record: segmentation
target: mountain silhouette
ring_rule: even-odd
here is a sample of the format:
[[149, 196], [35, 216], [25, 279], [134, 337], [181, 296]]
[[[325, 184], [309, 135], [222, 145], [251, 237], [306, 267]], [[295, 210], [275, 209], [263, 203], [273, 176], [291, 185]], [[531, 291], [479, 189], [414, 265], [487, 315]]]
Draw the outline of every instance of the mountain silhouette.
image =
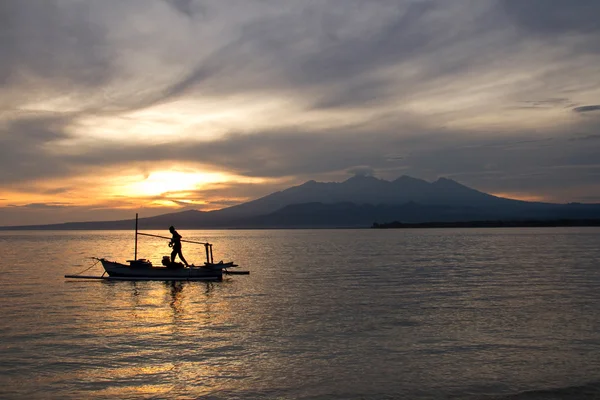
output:
[[[139, 229], [164, 229], [173, 224], [179, 229], [236, 228], [351, 227], [367, 227], [375, 222], [380, 223], [395, 221], [410, 223], [433, 222], [536, 219], [545, 220], [565, 218], [572, 219], [600, 218], [600, 204], [558, 204], [522, 201], [497, 197], [468, 187], [445, 177], [432, 182], [401, 175], [397, 180], [389, 181], [370, 176], [355, 176], [342, 182], [317, 182], [313, 180], [242, 204], [219, 210], [206, 212], [191, 210], [139, 219]], [[84, 222], [18, 227], [6, 227], [2, 229], [132, 229], [133, 220]]]
[[391, 182], [370, 176], [355, 176], [343, 182], [331, 182], [325, 183], [312, 180], [300, 185], [289, 188], [246, 203], [212, 212], [221, 215], [243, 217], [255, 216], [270, 213], [292, 204], [315, 203], [331, 204], [348, 202], [356, 204], [402, 204], [412, 202], [429, 205], [452, 205], [463, 206], [507, 204], [520, 202], [516, 200], [504, 199], [475, 190], [449, 179], [441, 178], [432, 183], [407, 176], [403, 176]]

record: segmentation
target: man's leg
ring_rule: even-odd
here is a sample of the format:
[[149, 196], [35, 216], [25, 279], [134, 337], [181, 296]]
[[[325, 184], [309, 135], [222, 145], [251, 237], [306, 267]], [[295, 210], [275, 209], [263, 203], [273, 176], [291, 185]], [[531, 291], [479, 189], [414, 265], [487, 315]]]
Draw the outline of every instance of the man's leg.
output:
[[186, 266], [190, 266], [189, 265], [183, 256], [181, 249], [180, 247], [178, 250], [178, 252], [179, 258], [183, 261]]

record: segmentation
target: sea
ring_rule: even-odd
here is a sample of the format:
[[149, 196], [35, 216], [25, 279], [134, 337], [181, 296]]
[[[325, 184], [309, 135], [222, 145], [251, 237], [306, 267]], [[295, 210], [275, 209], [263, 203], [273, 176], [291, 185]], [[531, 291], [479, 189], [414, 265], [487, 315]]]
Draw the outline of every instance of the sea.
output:
[[[234, 261], [251, 274], [227, 276], [223, 282], [135, 282], [65, 279], [64, 274], [101, 275], [103, 271], [94, 256], [123, 262], [134, 257], [135, 231], [0, 231], [0, 399], [567, 399], [600, 399], [600, 228], [467, 228], [463, 229], [247, 230], [179, 230], [185, 240], [213, 242], [215, 260]], [[139, 236], [137, 254], [157, 264], [170, 252], [167, 239]], [[189, 263], [204, 263], [204, 246], [184, 242], [183, 251]], [[168, 230], [146, 233], [169, 236]]]

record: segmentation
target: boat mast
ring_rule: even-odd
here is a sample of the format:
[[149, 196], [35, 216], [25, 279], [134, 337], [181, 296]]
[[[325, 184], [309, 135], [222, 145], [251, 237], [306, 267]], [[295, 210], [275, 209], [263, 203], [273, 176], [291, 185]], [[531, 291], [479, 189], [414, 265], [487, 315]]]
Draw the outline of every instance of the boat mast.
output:
[[137, 248], [138, 230], [138, 213], [136, 213], [135, 228], [135, 233], [134, 256], [134, 260], [137, 260]]
[[213, 257], [212, 244], [208, 243], [204, 243], [206, 252], [207, 263], [213, 263]]

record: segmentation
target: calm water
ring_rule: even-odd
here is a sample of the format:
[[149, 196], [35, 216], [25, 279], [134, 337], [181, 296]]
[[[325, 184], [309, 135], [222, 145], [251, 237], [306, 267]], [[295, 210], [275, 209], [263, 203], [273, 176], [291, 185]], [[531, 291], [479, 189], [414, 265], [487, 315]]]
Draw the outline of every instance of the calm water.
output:
[[[185, 239], [214, 242], [215, 259], [234, 260], [252, 275], [234, 276], [221, 283], [196, 283], [68, 281], [62, 275], [80, 272], [94, 264], [88, 257], [99, 256], [123, 261], [133, 257], [133, 231], [78, 232], [0, 232], [0, 270], [2, 274], [0, 337], [0, 398], [45, 398], [68, 399], [97, 398], [329, 398], [574, 399], [600, 398], [600, 228], [540, 229], [520, 229], [181, 231]], [[140, 237], [139, 256], [158, 262], [169, 252], [166, 240]], [[201, 263], [203, 247], [184, 243], [184, 254], [190, 262]], [[98, 264], [84, 274], [102, 274]]]

